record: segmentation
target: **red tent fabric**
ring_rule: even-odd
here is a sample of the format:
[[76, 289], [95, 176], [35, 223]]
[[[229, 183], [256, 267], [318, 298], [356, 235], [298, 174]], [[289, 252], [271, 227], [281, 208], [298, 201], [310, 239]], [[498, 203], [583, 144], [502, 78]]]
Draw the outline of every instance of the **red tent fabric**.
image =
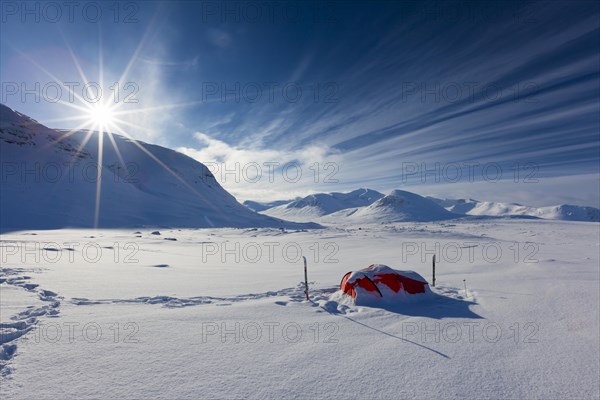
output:
[[385, 293], [393, 292], [398, 293], [404, 292], [412, 295], [413, 294], [425, 293], [428, 289], [428, 282], [416, 272], [395, 270], [387, 266], [379, 264], [374, 264], [366, 268], [355, 272], [349, 272], [344, 275], [340, 284], [340, 290], [356, 299], [358, 292], [363, 291], [377, 297], [383, 298]]

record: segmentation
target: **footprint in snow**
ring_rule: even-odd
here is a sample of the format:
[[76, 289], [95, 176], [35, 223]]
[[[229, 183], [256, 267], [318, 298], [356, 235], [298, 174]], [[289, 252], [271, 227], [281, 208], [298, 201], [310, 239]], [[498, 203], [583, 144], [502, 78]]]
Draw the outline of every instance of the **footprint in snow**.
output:
[[39, 285], [26, 282], [32, 277], [25, 275], [21, 275], [22, 272], [31, 271], [20, 268], [0, 268], [0, 274], [4, 276], [0, 283], [4, 283], [31, 291], [37, 292], [39, 299], [45, 303], [40, 306], [27, 306], [26, 310], [18, 313], [9, 318], [15, 322], [7, 323], [0, 323], [0, 376], [7, 376], [12, 373], [12, 369], [8, 363], [16, 353], [17, 348], [17, 344], [12, 342], [34, 329], [39, 317], [44, 317], [55, 318], [59, 315], [60, 301], [61, 297], [56, 293], [49, 290], [40, 289]]

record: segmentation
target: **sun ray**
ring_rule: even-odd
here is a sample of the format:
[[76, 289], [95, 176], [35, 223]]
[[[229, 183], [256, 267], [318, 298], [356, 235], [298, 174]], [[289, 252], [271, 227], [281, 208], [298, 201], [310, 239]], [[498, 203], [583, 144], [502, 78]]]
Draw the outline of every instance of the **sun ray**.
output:
[[116, 153], [120, 163], [123, 168], [125, 168], [126, 164], [124, 160], [116, 142], [114, 138], [114, 134], [109, 131], [107, 131], [107, 135]]
[[104, 88], [104, 64], [102, 39], [101, 30], [101, 25], [98, 25], [99, 33], [99, 44], [98, 48], [99, 50], [99, 80], [98, 84], [99, 84], [101, 88]]
[[59, 99], [56, 103], [66, 106], [79, 111], [85, 111], [88, 109], [85, 107], [80, 105], [74, 104], [70, 102]]
[[84, 83], [88, 96], [90, 96], [90, 87], [89, 83], [90, 83], [79, 62], [68, 42], [61, 30], [61, 34], [63, 37], [63, 39], [76, 68], [81, 78]]
[[155, 23], [155, 19], [153, 18], [145, 32], [143, 36], [123, 71], [117, 82], [118, 87], [120, 88], [127, 77], [131, 68], [132, 68], [134, 64], [137, 60], [139, 54], [143, 48], [148, 38], [151, 29]]
[[[76, 121], [85, 120], [87, 125], [88, 123], [89, 125], [89, 117], [86, 115], [80, 115], [76, 116], [66, 117], [57, 118], [53, 118], [45, 120], [45, 122], [50, 123], [65, 122]], [[86, 109], [84, 110], [80, 110], [86, 112], [89, 111]]]
[[[15, 48], [9, 44], [9, 47], [18, 54], [26, 59], [40, 70], [51, 78], [54, 82], [58, 84], [63, 88], [67, 90], [71, 98], [71, 95], [85, 105], [86, 101], [73, 90], [67, 86], [62, 83], [57, 77], [26, 54]], [[73, 104], [70, 105], [74, 106]]]
[[[70, 130], [58, 137], [56, 141], [61, 142], [65, 139], [71, 136], [82, 129], [83, 129], [87, 126], [89, 126], [89, 122], [86, 120], [87, 121], [77, 127]], [[48, 142], [40, 147], [40, 150], [50, 147], [53, 143], [52, 142]]]
[[91, 138], [93, 134], [93, 132], [92, 130], [88, 130], [88, 132], [78, 148], [77, 147], [76, 153], [72, 156], [71, 160], [72, 162], [74, 158], [80, 154], [82, 150]]
[[103, 140], [104, 134], [102, 131], [104, 126], [100, 126], [101, 131], [98, 134], [98, 158], [97, 163], [96, 186], [95, 206], [94, 215], [94, 228], [97, 229], [99, 225], [100, 209], [101, 194], [102, 184], [102, 173], [103, 151]]
[[198, 100], [196, 101], [192, 101], [180, 103], [172, 104], [166, 104], [158, 106], [139, 108], [134, 109], [130, 110], [118, 111], [114, 111], [112, 115], [118, 116], [138, 113], [152, 111], [164, 110], [182, 107], [192, 106], [195, 105], [206, 104], [205, 101]]
[[[192, 187], [189, 183], [184, 180], [164, 163], [136, 140], [124, 131], [117, 132], [131, 140], [131, 142], [135, 145], [148, 156], [179, 181], [188, 189], [194, 194], [202, 200], [207, 202], [208, 205], [214, 210], [220, 212], [217, 207], [210, 202], [203, 194]], [[131, 126], [143, 130], [144, 128], [135, 124], [130, 123], [116, 118], [116, 121], [124, 125]]]

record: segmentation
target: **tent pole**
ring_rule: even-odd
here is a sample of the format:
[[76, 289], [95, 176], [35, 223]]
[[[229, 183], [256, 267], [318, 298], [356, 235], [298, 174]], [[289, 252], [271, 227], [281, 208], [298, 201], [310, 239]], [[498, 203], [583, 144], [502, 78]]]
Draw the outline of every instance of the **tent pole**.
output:
[[304, 270], [305, 286], [305, 290], [306, 300], [309, 301], [309, 291], [307, 277], [307, 261], [305, 256], [302, 256], [304, 263]]
[[435, 254], [433, 255], [432, 270], [432, 286], [435, 287], [435, 280], [436, 282], [435, 273], [436, 261]]

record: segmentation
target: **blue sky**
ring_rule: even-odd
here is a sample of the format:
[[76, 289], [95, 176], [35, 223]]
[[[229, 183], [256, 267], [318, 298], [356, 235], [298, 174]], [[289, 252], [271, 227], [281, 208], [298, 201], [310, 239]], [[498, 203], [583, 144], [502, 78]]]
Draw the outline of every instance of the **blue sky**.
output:
[[[115, 94], [108, 88], [128, 71], [120, 87], [119, 107], [127, 124], [120, 127], [133, 137], [177, 149], [212, 166], [219, 181], [240, 199], [270, 200], [323, 191], [345, 191], [364, 186], [386, 192], [396, 187], [439, 197], [465, 197], [539, 205], [570, 203], [599, 206], [600, 124], [599, 117], [600, 55], [600, 10], [597, 2], [574, 1], [526, 2], [326, 2], [231, 2], [199, 1], [120, 3], [84, 2], [70, 11], [63, 3], [5, 2], [2, 6], [0, 65], [2, 102], [54, 128], [75, 128], [81, 121], [69, 120], [82, 113], [68, 105], [68, 91], [56, 103], [52, 82], [80, 82], [74, 91], [81, 94], [85, 83], [77, 69], [78, 63], [88, 81], [101, 82], [104, 94]], [[303, 177], [296, 182], [281, 170], [293, 163], [292, 177], [300, 169]], [[36, 81], [44, 95], [23, 95], [23, 87], [35, 90]], [[123, 103], [123, 95], [132, 94], [137, 103]], [[273, 162], [282, 165], [269, 174]], [[262, 174], [257, 178], [257, 163]]]

